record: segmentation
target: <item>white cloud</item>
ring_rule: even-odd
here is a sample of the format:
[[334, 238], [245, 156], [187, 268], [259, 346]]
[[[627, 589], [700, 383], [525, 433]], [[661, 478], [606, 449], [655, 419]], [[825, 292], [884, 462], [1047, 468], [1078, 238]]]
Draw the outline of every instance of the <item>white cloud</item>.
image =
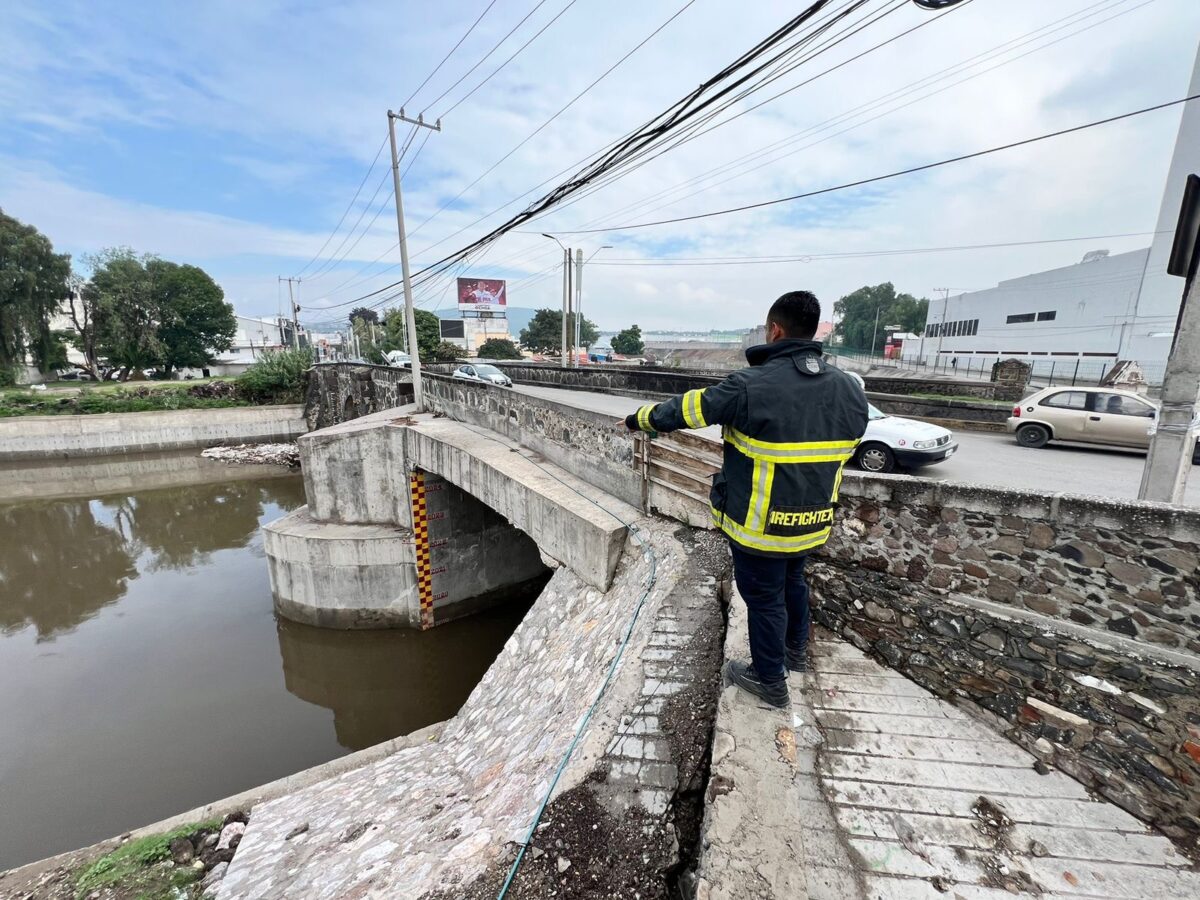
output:
[[[0, 39], [0, 118], [19, 123], [31, 139], [0, 170], [0, 201], [73, 251], [121, 243], [202, 261], [252, 313], [275, 310], [277, 274], [296, 271], [317, 252], [384, 136], [384, 109], [399, 106], [479, 12], [476, 0], [438, 4], [359, 2], [329, 6], [223, 0], [190, 6], [150, 5], [100, 14], [83, 1], [46, 8], [29, 0]], [[1034, 135], [1182, 95], [1200, 31], [1200, 7], [1191, 0], [1012, 0], [973, 4], [672, 153], [501, 241], [472, 270], [507, 274], [517, 306], [556, 305], [562, 286], [555, 274], [519, 282], [554, 265], [560, 250], [537, 233], [701, 213], [849, 181]], [[1177, 109], [922, 175], [815, 200], [674, 226], [563, 238], [588, 249], [614, 244], [597, 262], [664, 256], [774, 255], [967, 244], [1149, 230], [1156, 218], [1178, 116]], [[415, 262], [430, 262], [500, 222], [501, 216], [461, 229], [652, 116], [792, 14], [795, 3], [740, 4], [736, 16], [714, 0], [702, 0], [411, 239]], [[784, 290], [806, 285], [828, 301], [865, 283], [887, 280], [921, 296], [940, 286], [971, 287], [1077, 260], [1091, 244], [756, 266], [662, 267], [590, 266], [586, 280], [588, 308], [604, 326], [745, 326], [759, 322], [764, 304]], [[582, 0], [496, 79], [446, 118], [410, 174], [404, 195], [411, 228], [415, 229], [677, 9], [657, 4]], [[38, 164], [61, 141], [126, 143], [132, 160], [145, 152], [126, 128], [219, 135], [228, 146], [224, 157], [306, 212], [281, 218], [266, 201], [257, 219], [173, 207], [168, 198], [141, 196], [133, 178], [122, 192], [100, 187], [82, 151], [67, 167]], [[341, 269], [314, 276], [302, 289], [315, 305], [345, 301], [397, 279], [395, 270], [342, 287], [356, 268], [378, 257], [394, 265], [394, 220], [382, 193], [381, 214]], [[498, 4], [409, 111], [450, 84], [525, 13]], [[1046, 35], [1047, 48], [955, 86], [958, 75], [940, 75], [923, 88], [904, 87], [961, 61], [966, 75], [1034, 49], [1023, 34], [1088, 9], [1097, 14], [1073, 27], [1097, 26], [1072, 38], [1067, 27]], [[660, 197], [676, 184], [805, 130], [812, 132], [761, 168], [720, 184], [756, 161]], [[916, 22], [926, 15], [907, 8], [806, 68], [813, 74]], [[520, 34], [529, 35], [565, 4], [556, 2], [539, 11]], [[1134, 239], [1106, 242], [1115, 252], [1145, 244]], [[441, 284], [420, 292], [436, 304]], [[1006, 41], [1014, 44], [1004, 55], [986, 56]], [[49, 108], [71, 109], [72, 116], [46, 116]], [[225, 196], [225, 184], [209, 184], [213, 197]]]

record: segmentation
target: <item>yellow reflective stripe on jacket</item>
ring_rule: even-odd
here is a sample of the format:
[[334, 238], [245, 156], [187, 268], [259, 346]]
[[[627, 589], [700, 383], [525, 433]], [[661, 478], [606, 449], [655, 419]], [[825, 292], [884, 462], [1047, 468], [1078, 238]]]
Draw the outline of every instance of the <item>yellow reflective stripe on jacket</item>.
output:
[[740, 545], [770, 552], [800, 552], [822, 546], [828, 539], [831, 532], [831, 526], [816, 532], [797, 536], [777, 536], [750, 532], [727, 516], [715, 509], [710, 509], [714, 524], [728, 536]]
[[774, 464], [756, 458], [754, 464], [751, 482], [751, 490], [745, 526], [748, 531], [759, 533], [764, 532], [766, 517], [766, 513], [770, 496], [770, 484], [773, 480]]
[[707, 423], [703, 415], [702, 404], [702, 396], [705, 389], [697, 389], [686, 392], [683, 396], [682, 410], [685, 421], [688, 427], [693, 429], [706, 427]]
[[639, 428], [643, 431], [649, 431], [653, 430], [650, 421], [650, 415], [655, 405], [647, 405], [640, 408], [637, 412], [637, 421]]
[[728, 426], [724, 431], [724, 439], [744, 455], [752, 459], [776, 463], [808, 463], [841, 462], [851, 459], [859, 440], [793, 443], [774, 443], [753, 439], [734, 428]]

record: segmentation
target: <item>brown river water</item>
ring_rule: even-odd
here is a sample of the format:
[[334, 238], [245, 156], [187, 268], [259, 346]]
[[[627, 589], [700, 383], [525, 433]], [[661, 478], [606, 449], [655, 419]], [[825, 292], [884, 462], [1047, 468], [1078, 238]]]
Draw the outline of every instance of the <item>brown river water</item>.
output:
[[[341, 632], [302, 626], [274, 616], [260, 526], [305, 503], [301, 478], [275, 469], [201, 462], [193, 454], [0, 470], [0, 870], [76, 848], [330, 760], [453, 716], [473, 689], [535, 598], [420, 633], [411, 631]], [[55, 499], [28, 499], [40, 490]]]

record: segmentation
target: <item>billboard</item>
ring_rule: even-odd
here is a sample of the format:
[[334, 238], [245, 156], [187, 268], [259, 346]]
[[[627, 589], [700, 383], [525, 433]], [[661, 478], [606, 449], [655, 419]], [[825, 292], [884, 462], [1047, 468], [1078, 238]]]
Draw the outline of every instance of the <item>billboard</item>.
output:
[[458, 306], [460, 311], [469, 312], [490, 312], [503, 311], [506, 306], [506, 284], [504, 280], [491, 279], [457, 278]]
[[440, 335], [442, 339], [465, 339], [465, 324], [463, 320], [458, 320], [440, 319]]

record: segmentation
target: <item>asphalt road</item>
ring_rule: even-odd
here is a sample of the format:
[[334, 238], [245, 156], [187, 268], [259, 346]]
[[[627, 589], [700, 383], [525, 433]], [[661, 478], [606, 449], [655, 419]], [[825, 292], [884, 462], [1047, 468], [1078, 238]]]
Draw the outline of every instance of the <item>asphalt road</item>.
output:
[[[954, 482], [986, 484], [1033, 491], [1076, 493], [1126, 499], [1136, 499], [1145, 458], [1144, 453], [1112, 448], [1055, 444], [1036, 450], [1019, 447], [1010, 435], [959, 431], [955, 435], [960, 445], [959, 452], [948, 461], [920, 470], [923, 477]], [[613, 415], [614, 421], [637, 409], [645, 401], [624, 397], [553, 388], [519, 385], [513, 388], [520, 392]], [[1200, 466], [1193, 466], [1185, 499], [1186, 506], [1200, 507]]]

